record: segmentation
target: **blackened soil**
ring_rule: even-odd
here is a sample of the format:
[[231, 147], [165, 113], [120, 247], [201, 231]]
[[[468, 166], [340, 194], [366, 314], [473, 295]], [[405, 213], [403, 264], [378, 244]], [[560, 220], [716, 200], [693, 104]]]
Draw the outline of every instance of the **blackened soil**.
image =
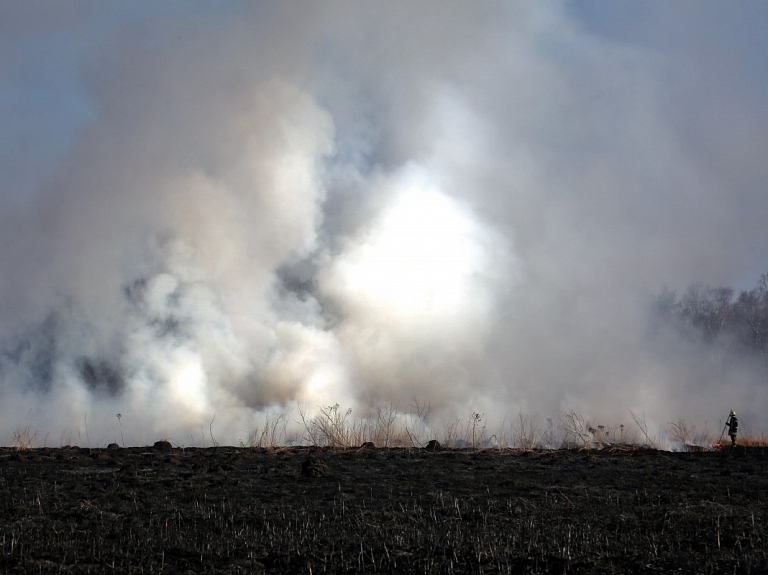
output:
[[758, 449], [697, 453], [674, 453], [627, 449], [514, 453], [501, 451], [460, 452], [395, 449], [326, 450], [315, 448], [286, 448], [269, 451], [243, 448], [175, 449], [159, 448], [98, 449], [63, 448], [16, 451], [0, 448], [0, 571], [47, 573], [216, 573], [643, 573], [666, 572], [705, 573], [768, 573], [768, 452]]

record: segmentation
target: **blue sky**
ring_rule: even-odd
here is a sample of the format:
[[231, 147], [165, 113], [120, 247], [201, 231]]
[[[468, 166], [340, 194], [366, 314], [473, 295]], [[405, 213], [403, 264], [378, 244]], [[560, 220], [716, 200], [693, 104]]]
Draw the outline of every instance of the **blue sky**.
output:
[[238, 11], [241, 3], [232, 2], [216, 4], [197, 2], [121, 2], [107, 3], [81, 2], [61, 3], [32, 1], [21, 3], [4, 2], [0, 9], [0, 28], [2, 56], [0, 60], [0, 117], [3, 123], [0, 133], [0, 169], [4, 176], [0, 194], [18, 201], [28, 197], [58, 169], [81, 129], [96, 118], [97, 108], [83, 77], [95, 55], [109, 48], [110, 37], [122, 30], [133, 30], [137, 43], [141, 43], [140, 31], [150, 26], [153, 21], [168, 19], [200, 19], [212, 24], [219, 18]]
[[[110, 36], [118, 30], [141, 30], [162, 19], [182, 21], [196, 19], [214, 28], [217, 21], [244, 10], [242, 3], [155, 2], [117, 2], [106, 5], [83, 2], [60, 5], [49, 2], [5, 3], [3, 7], [0, 101], [0, 117], [4, 118], [0, 141], [4, 196], [22, 198], [33, 192], [59, 166], [80, 128], [95, 118], [96, 108], [82, 77], [94, 54], [108, 46]], [[694, 74], [730, 84], [732, 95], [756, 106], [765, 106], [768, 100], [768, 11], [761, 1], [747, 1], [731, 4], [716, 2], [608, 2], [588, 1], [564, 2], [565, 10], [588, 32], [622, 46], [633, 47], [643, 51], [678, 54], [697, 65]], [[696, 121], [705, 121], [707, 111], [717, 116], [717, 110], [701, 110]], [[141, 34], [135, 34], [137, 44], [142, 42]]]

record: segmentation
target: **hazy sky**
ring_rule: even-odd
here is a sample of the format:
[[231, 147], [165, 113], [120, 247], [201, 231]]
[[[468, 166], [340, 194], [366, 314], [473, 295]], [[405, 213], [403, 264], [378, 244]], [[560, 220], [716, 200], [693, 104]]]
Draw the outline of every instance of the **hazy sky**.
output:
[[415, 398], [432, 403], [436, 419], [466, 418], [475, 410], [495, 421], [523, 412], [542, 421], [573, 408], [595, 421], [630, 423], [630, 408], [662, 424], [683, 417], [713, 427], [734, 407], [746, 428], [764, 431], [768, 423], [764, 373], [723, 371], [717, 360], [649, 327], [648, 304], [664, 285], [680, 290], [696, 281], [748, 290], [768, 268], [768, 37], [768, 9], [764, 2], [320, 2], [0, 2], [0, 409], [6, 442], [24, 421], [59, 442], [82, 433], [87, 419], [94, 445], [114, 440], [117, 412], [127, 441], [144, 444], [166, 436], [181, 444], [197, 443], [215, 413], [220, 441], [235, 443], [268, 412], [339, 403], [360, 416], [383, 402], [406, 410]]

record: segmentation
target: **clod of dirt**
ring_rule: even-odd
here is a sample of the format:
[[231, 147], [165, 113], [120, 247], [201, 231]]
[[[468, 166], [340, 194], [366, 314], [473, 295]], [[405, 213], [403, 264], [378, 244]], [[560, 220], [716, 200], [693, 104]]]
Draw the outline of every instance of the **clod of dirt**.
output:
[[440, 443], [436, 440], [430, 440], [426, 446], [426, 450], [432, 452], [439, 451], [443, 449]]
[[326, 462], [322, 459], [315, 457], [310, 457], [302, 463], [301, 474], [307, 477], [322, 477], [330, 474], [329, 468]]
[[161, 441], [156, 441], [154, 444], [154, 448], [161, 451], [170, 451], [172, 450], [172, 446], [170, 442], [166, 440], [159, 440]]

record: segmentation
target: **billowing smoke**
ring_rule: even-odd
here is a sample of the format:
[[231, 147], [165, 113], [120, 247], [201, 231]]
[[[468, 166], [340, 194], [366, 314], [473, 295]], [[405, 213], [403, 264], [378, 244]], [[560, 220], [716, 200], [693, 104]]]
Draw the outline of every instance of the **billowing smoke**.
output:
[[[606, 422], [629, 423], [629, 409], [663, 423], [685, 417], [714, 426], [734, 407], [753, 430], [766, 425], [765, 373], [747, 364], [737, 370], [718, 369], [717, 359], [652, 320], [651, 302], [664, 284], [680, 289], [697, 280], [748, 288], [768, 266], [766, 134], [766, 86], [750, 79], [747, 66], [759, 66], [717, 18], [717, 5], [685, 15], [660, 3], [643, 16], [606, 13], [617, 20], [614, 29], [590, 9], [578, 14], [570, 4], [430, 4], [214, 5], [174, 4], [101, 7], [4, 6], [0, 15], [4, 110], [19, 120], [3, 139], [0, 221], [0, 403], [6, 443], [15, 427], [26, 422], [52, 443], [113, 441], [118, 423], [127, 443], [147, 443], [166, 436], [183, 445], [207, 441], [214, 416], [216, 440], [235, 444], [267, 413], [338, 403], [363, 416], [378, 405], [430, 402], [437, 418], [463, 418], [476, 411], [497, 422], [520, 411], [542, 419], [573, 409]], [[49, 56], [61, 66], [41, 65]]]

